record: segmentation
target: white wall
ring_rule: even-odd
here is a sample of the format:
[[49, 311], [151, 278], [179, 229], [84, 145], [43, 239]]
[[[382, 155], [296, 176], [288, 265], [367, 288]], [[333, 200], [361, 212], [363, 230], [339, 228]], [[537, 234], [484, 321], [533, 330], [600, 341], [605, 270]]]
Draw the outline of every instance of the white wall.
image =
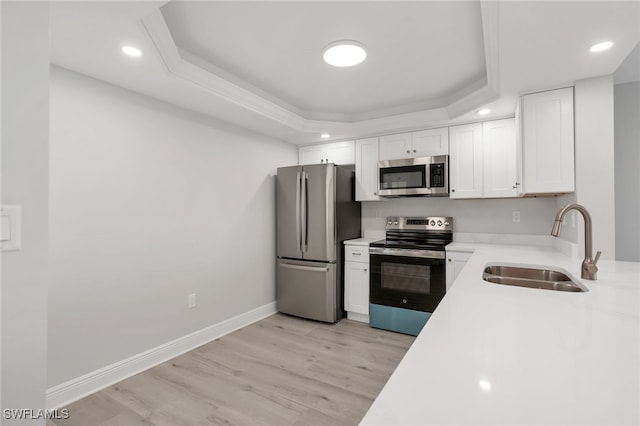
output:
[[[593, 224], [593, 246], [594, 252], [601, 250], [603, 259], [615, 259], [615, 192], [614, 169], [613, 76], [609, 75], [577, 81], [575, 85], [575, 132], [576, 154], [576, 202], [584, 206], [590, 213]], [[580, 248], [583, 248], [584, 234], [582, 217], [577, 222]]]
[[[520, 234], [541, 235], [549, 235], [552, 227], [555, 214], [555, 198], [486, 199], [472, 200], [452, 200], [448, 198], [430, 197], [420, 198], [404, 198], [387, 201], [362, 203], [362, 225], [366, 234], [372, 231], [384, 232], [385, 218], [389, 216], [450, 216], [454, 218], [454, 232], [461, 233]], [[519, 211], [521, 216], [520, 222], [516, 223], [512, 221], [512, 211]]]
[[640, 227], [638, 223], [640, 215], [640, 81], [614, 85], [615, 157], [615, 212], [616, 234], [616, 260], [640, 261]]
[[[214, 120], [59, 68], [51, 69], [50, 242], [51, 285], [49, 300], [49, 386], [54, 386], [169, 341], [275, 301], [275, 168], [297, 163], [297, 148]], [[187, 294], [197, 293], [197, 308], [187, 309]]]
[[4, 409], [44, 409], [46, 382], [47, 320], [48, 180], [48, 130], [49, 112], [48, 97], [49, 63], [49, 24], [48, 5], [44, 2], [1, 2], [2, 108], [1, 116], [2, 158], [2, 205], [15, 204], [22, 206], [22, 250], [2, 253], [1, 290], [1, 362], [2, 424], [44, 424], [44, 420], [18, 421], [5, 418]]
[[[602, 259], [615, 259], [616, 254], [615, 231], [615, 202], [613, 113], [613, 77], [610, 75], [582, 80], [575, 82], [575, 142], [576, 162], [575, 166], [576, 192], [557, 198], [557, 210], [570, 203], [578, 203], [586, 207], [592, 217], [594, 255], [598, 250], [602, 252]], [[565, 217], [560, 236], [564, 240], [577, 244], [576, 256], [581, 260], [584, 256], [584, 221], [579, 213], [572, 211]]]

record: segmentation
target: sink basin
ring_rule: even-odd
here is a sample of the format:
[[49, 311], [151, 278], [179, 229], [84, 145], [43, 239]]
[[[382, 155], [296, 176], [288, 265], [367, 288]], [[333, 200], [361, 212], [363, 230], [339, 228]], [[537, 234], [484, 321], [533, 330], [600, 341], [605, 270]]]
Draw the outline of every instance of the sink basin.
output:
[[483, 272], [483, 279], [488, 282], [498, 284], [541, 289], [572, 292], [587, 292], [587, 288], [564, 273], [556, 270], [531, 267], [520, 267], [504, 265], [488, 265]]

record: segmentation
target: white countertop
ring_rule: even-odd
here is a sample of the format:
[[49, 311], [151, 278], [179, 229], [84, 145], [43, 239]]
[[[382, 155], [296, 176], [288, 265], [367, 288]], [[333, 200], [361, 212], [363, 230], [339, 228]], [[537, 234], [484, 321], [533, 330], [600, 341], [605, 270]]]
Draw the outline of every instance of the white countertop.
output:
[[380, 238], [356, 238], [358, 239], [345, 240], [344, 243], [346, 245], [354, 245], [365, 246], [369, 246], [370, 243], [374, 241], [380, 240]]
[[579, 264], [550, 248], [483, 246], [478, 247], [362, 421], [361, 425], [526, 424], [571, 424], [588, 425], [640, 424], [640, 263], [599, 261], [598, 281], [579, 280], [590, 290], [584, 293], [572, 293], [515, 287], [488, 283], [482, 280], [482, 271], [487, 263], [494, 262], [548, 266], [564, 269], [576, 278], [580, 277]]

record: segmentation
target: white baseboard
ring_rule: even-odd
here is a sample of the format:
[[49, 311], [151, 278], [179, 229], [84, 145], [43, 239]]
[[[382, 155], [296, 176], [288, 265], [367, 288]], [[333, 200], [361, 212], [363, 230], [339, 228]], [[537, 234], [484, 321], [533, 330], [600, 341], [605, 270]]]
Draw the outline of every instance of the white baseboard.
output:
[[348, 319], [366, 323], [368, 324], [369, 322], [369, 315], [352, 312], [348, 311], [350, 312], [347, 312], [347, 317]]
[[272, 302], [258, 308], [184, 336], [128, 358], [50, 388], [46, 391], [46, 409], [58, 409], [120, 381], [139, 373], [223, 336], [243, 327], [276, 313], [276, 303]]

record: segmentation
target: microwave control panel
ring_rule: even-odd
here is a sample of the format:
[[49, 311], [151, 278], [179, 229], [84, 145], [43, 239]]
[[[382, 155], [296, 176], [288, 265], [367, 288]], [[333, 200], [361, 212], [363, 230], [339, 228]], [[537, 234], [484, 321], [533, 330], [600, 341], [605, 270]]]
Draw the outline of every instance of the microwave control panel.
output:
[[430, 164], [430, 187], [445, 187], [445, 163], [436, 163], [434, 164]]

